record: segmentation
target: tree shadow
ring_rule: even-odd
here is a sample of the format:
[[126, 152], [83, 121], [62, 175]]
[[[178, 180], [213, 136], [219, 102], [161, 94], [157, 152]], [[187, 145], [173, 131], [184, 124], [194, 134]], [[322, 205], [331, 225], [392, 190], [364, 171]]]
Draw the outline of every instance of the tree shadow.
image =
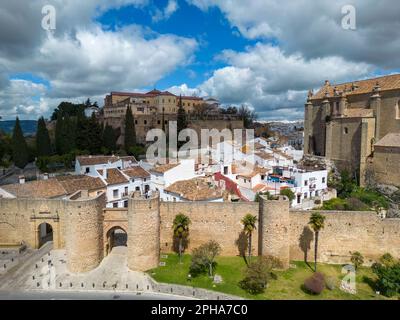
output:
[[378, 289], [376, 285], [376, 283], [372, 278], [365, 276], [362, 277], [362, 282], [366, 283], [373, 291], [377, 291]]
[[235, 242], [235, 243], [238, 248], [239, 254], [244, 260], [246, 264], [247, 265], [248, 265], [248, 261], [246, 255], [247, 255], [248, 245], [248, 238], [244, 231], [242, 231], [239, 235], [238, 239]]
[[304, 254], [304, 261], [311, 270], [313, 270], [312, 266], [308, 263], [308, 253], [311, 248], [311, 242], [312, 242], [314, 238], [314, 234], [311, 229], [307, 226], [306, 225], [303, 229], [303, 231], [299, 238], [299, 245]]

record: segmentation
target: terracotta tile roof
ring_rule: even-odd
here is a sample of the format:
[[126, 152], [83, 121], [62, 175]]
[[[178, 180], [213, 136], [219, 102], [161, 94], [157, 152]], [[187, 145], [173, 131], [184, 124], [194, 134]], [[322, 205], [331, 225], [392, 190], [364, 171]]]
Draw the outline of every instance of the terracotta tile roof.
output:
[[223, 197], [223, 191], [205, 180], [205, 179], [196, 178], [190, 180], [178, 181], [171, 185], [165, 189], [166, 192], [173, 193], [179, 195], [180, 197], [190, 201], [204, 201], [209, 200], [218, 199]]
[[338, 92], [343, 92], [347, 95], [354, 95], [359, 94], [372, 93], [378, 82], [381, 91], [400, 89], [400, 74], [394, 74], [396, 75], [391, 75], [375, 78], [357, 81], [340, 84], [333, 85], [326, 83], [316, 94], [311, 97], [311, 100], [324, 99], [327, 91], [330, 97], [334, 96], [335, 87]]
[[400, 147], [400, 133], [390, 133], [386, 135], [375, 144], [375, 146], [382, 147]]
[[46, 180], [43, 180], [27, 182], [23, 184], [15, 183], [17, 184], [4, 185], [0, 187], [18, 198], [44, 198], [46, 199], [62, 197], [67, 195], [68, 193], [58, 181], [57, 179], [50, 179]]
[[111, 169], [107, 169], [107, 177], [105, 180], [107, 184], [108, 185], [112, 185], [128, 183], [129, 182], [127, 178], [124, 176], [120, 170], [113, 168]]
[[145, 178], [150, 177], [150, 174], [146, 170], [139, 166], [135, 166], [131, 168], [123, 171], [124, 174], [132, 178]]
[[81, 175], [73, 175], [69, 176], [61, 176], [56, 178], [66, 191], [67, 191], [68, 195], [80, 190], [87, 190], [89, 191], [102, 189], [106, 187], [103, 181], [99, 178], [89, 176]]
[[173, 168], [177, 167], [180, 164], [163, 164], [161, 165], [156, 165], [154, 168], [150, 169], [150, 172], [160, 173], [162, 174], [172, 169]]

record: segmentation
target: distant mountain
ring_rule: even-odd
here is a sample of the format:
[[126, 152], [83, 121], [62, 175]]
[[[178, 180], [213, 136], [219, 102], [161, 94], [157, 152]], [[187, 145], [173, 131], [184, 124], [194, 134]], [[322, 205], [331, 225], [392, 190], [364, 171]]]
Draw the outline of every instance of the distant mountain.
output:
[[[36, 133], [37, 125], [37, 121], [35, 120], [20, 120], [21, 127], [24, 133], [24, 135], [31, 135]], [[12, 133], [13, 130], [15, 125], [15, 120], [7, 120], [5, 121], [0, 121], [0, 130], [1, 130], [7, 133]]]

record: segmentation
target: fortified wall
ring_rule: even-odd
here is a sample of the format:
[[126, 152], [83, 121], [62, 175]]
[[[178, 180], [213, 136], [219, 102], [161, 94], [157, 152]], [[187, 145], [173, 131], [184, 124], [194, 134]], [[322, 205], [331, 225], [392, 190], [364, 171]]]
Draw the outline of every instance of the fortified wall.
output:
[[[45, 222], [52, 225], [54, 248], [65, 248], [67, 253], [67, 266], [71, 272], [86, 272], [96, 268], [109, 252], [109, 233], [116, 228], [120, 228], [127, 233], [128, 267], [133, 270], [144, 271], [158, 266], [160, 253], [171, 252], [174, 248], [174, 243], [172, 226], [175, 216], [180, 213], [187, 215], [191, 220], [189, 241], [186, 245], [188, 252], [209, 240], [216, 240], [221, 246], [223, 255], [228, 256], [244, 254], [247, 250], [247, 240], [242, 231], [241, 219], [247, 214], [258, 215], [257, 231], [253, 235], [253, 255], [273, 255], [279, 258], [287, 268], [291, 260], [313, 260], [314, 234], [307, 224], [312, 212], [289, 210], [289, 201], [284, 197], [274, 200], [260, 199], [260, 203], [227, 203], [185, 202], [160, 202], [158, 194], [146, 199], [135, 194], [129, 201], [127, 209], [105, 209], [105, 194], [89, 199], [80, 192], [67, 200], [42, 200], [0, 199], [0, 246], [18, 245], [22, 241], [34, 248], [39, 248], [39, 225]], [[330, 263], [348, 263], [352, 251], [360, 251], [369, 263], [387, 252], [400, 259], [400, 219], [381, 219], [373, 212], [325, 211], [321, 214], [326, 216], [325, 227], [320, 233], [318, 255], [319, 261]]]

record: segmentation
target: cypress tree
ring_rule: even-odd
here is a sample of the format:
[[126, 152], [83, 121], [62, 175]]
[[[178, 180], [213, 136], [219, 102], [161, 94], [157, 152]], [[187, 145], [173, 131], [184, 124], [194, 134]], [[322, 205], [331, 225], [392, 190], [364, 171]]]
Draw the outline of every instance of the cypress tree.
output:
[[55, 145], [57, 154], [62, 155], [64, 154], [64, 143], [63, 138], [64, 124], [64, 120], [60, 111], [59, 113], [58, 111], [57, 116], [55, 131]]
[[51, 143], [48, 130], [44, 119], [42, 116], [38, 121], [37, 131], [36, 138], [36, 143], [37, 155], [38, 157], [51, 155]]
[[103, 132], [103, 144], [105, 148], [112, 152], [117, 150], [117, 148], [116, 144], [117, 138], [115, 130], [110, 126], [107, 123], [106, 125]]
[[12, 143], [13, 159], [14, 163], [18, 168], [22, 169], [28, 164], [29, 160], [29, 154], [28, 147], [21, 128], [19, 119], [17, 116], [12, 138]]
[[87, 148], [91, 154], [98, 154], [100, 151], [103, 144], [102, 137], [102, 128], [100, 124], [97, 121], [95, 114], [93, 113], [91, 117], [88, 122], [87, 146]]
[[124, 144], [125, 150], [128, 154], [130, 149], [136, 145], [136, 138], [135, 125], [133, 115], [130, 106], [128, 106], [125, 117], [125, 131]]
[[[180, 96], [179, 101], [178, 107], [177, 122], [177, 133], [179, 138], [179, 133], [183, 130], [187, 128], [187, 122], [186, 113], [183, 107], [182, 100], [182, 96]], [[178, 141], [177, 146], [180, 147], [186, 142], [183, 141]]]

